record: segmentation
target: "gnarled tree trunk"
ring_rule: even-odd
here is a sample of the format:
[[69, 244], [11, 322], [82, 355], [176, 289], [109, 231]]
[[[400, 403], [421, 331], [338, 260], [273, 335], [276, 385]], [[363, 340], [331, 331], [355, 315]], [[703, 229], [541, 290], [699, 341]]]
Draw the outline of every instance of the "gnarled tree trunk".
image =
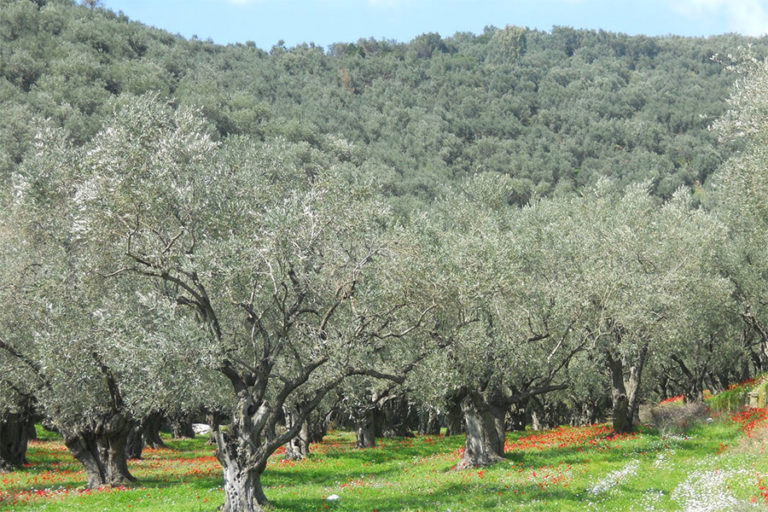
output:
[[377, 406], [379, 413], [381, 434], [385, 437], [413, 437], [413, 433], [409, 430], [409, 425], [411, 414], [411, 405], [405, 395], [401, 394], [391, 395], [383, 399], [378, 401]]
[[361, 449], [368, 448], [372, 448], [376, 445], [375, 441], [377, 430], [377, 423], [376, 410], [372, 408], [364, 412], [364, 414], [355, 420], [356, 432], [356, 443], [355, 447]]
[[513, 404], [519, 405], [532, 397], [565, 388], [566, 384], [551, 384], [551, 376], [535, 387], [528, 383], [525, 389], [518, 390], [505, 386], [495, 387], [487, 382], [483, 387], [466, 391], [461, 402], [462, 411], [465, 423], [466, 437], [464, 453], [456, 469], [487, 466], [502, 460], [504, 455], [506, 413]]
[[223, 512], [261, 512], [268, 503], [261, 484], [261, 476], [266, 467], [267, 458], [271, 452], [265, 446], [257, 428], [254, 428], [254, 418], [249, 414], [256, 410], [260, 411], [266, 407], [257, 408], [248, 394], [243, 393], [233, 414], [231, 423], [228, 429], [220, 429], [213, 433], [217, 444], [216, 457], [222, 465], [224, 480], [225, 504], [219, 509]]
[[163, 419], [162, 413], [157, 412], [153, 412], [142, 419], [141, 424], [142, 436], [144, 444], [148, 447], [154, 449], [167, 447], [160, 437], [160, 430]]
[[640, 388], [642, 372], [647, 354], [648, 345], [643, 345], [640, 349], [636, 359], [626, 373], [624, 364], [620, 356], [614, 357], [608, 354], [608, 364], [611, 375], [612, 389], [613, 419], [613, 430], [618, 433], [627, 433], [634, 430], [634, 425], [638, 419]]
[[484, 396], [479, 392], [474, 391], [468, 393], [464, 398], [461, 404], [464, 417], [466, 438], [464, 454], [456, 469], [488, 466], [503, 460], [505, 436], [504, 423], [506, 408], [503, 403], [497, 403], [492, 398]]
[[[263, 398], [266, 380], [249, 383], [231, 371], [229, 375], [237, 393], [237, 403], [231, 414], [231, 421], [228, 428], [221, 428], [214, 433], [217, 445], [217, 458], [222, 465], [224, 481], [225, 502], [220, 510], [224, 512], [261, 512], [268, 503], [261, 484], [261, 476], [266, 467], [269, 456], [274, 453], [279, 446], [285, 444], [298, 434], [301, 426], [306, 424], [307, 417], [318, 405], [327, 392], [337, 386], [341, 378], [328, 382], [323, 386], [314, 390], [314, 396], [296, 408], [291, 427], [279, 433], [275, 429], [276, 422], [285, 420], [283, 410], [288, 392], [277, 394], [278, 404], [271, 404]], [[293, 389], [305, 381], [312, 371], [309, 370], [295, 382], [287, 384]]]
[[133, 421], [125, 415], [117, 414], [104, 418], [95, 418], [73, 430], [62, 430], [65, 444], [75, 458], [83, 464], [87, 474], [87, 488], [96, 488], [107, 485], [116, 487], [135, 480], [127, 468], [126, 447], [128, 435], [133, 425]]
[[227, 457], [219, 457], [223, 467], [224, 477], [225, 504], [220, 508], [221, 512], [260, 512], [264, 510], [268, 502], [263, 490], [260, 478], [263, 470], [253, 469], [244, 469], [233, 461], [223, 462]]
[[195, 435], [191, 419], [188, 415], [179, 415], [168, 418], [169, 425], [172, 433], [172, 438], [177, 439], [185, 438], [194, 439]]
[[[302, 460], [309, 455], [309, 431], [308, 422], [304, 420], [297, 435], [286, 443], [285, 448], [285, 460]], [[293, 407], [283, 407], [286, 429], [290, 429], [294, 427], [299, 419], [298, 411]]]
[[87, 476], [87, 482], [86, 487], [90, 489], [97, 488], [108, 484], [106, 464], [102, 459], [98, 441], [98, 436], [90, 432], [85, 432], [78, 434], [64, 435], [64, 441], [71, 454], [84, 466]]

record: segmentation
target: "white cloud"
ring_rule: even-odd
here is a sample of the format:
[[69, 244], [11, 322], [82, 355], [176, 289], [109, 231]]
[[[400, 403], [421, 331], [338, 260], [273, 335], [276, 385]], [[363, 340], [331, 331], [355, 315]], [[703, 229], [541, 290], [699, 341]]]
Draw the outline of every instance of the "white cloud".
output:
[[686, 16], [693, 18], [721, 17], [725, 19], [729, 30], [743, 34], [756, 36], [768, 33], [768, 0], [674, 0], [673, 5], [676, 10]]

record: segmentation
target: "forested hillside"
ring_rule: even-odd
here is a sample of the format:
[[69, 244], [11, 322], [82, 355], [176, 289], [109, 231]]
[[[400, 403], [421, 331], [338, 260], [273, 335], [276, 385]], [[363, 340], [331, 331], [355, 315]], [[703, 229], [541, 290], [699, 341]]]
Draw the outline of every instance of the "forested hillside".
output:
[[326, 49], [309, 44], [288, 48], [276, 44], [268, 53], [249, 44], [222, 46], [199, 40], [187, 40], [131, 21], [105, 9], [79, 6], [68, 0], [3, 0], [0, 9], [0, 103], [4, 122], [0, 128], [0, 166], [7, 177], [28, 148], [37, 119], [52, 119], [78, 145], [90, 139], [113, 111], [117, 96], [152, 91], [176, 105], [200, 106], [220, 137], [244, 134], [302, 142], [323, 153], [343, 152], [383, 184], [392, 196], [432, 199], [448, 185], [485, 171], [513, 177], [511, 201], [523, 205], [530, 197], [567, 193], [594, 182], [602, 175], [614, 177], [623, 183], [652, 180], [654, 193], [667, 198], [679, 186], [703, 182], [733, 149], [719, 144], [707, 128], [724, 110], [728, 87], [734, 78], [722, 70], [738, 46], [752, 44], [757, 55], [765, 51], [766, 42], [732, 35], [702, 39], [674, 37], [653, 38], [557, 27], [547, 33], [509, 25], [502, 29], [488, 27], [483, 34], [459, 33], [447, 38], [430, 32], [407, 43], [371, 40], [336, 44]]

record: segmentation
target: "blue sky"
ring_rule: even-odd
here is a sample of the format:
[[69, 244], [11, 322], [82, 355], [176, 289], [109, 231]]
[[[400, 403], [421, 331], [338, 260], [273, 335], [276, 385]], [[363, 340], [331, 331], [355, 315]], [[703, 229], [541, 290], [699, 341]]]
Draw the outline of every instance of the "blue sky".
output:
[[465, 31], [480, 33], [487, 24], [502, 27], [507, 24], [549, 30], [555, 25], [597, 29], [633, 34], [702, 36], [732, 32], [750, 35], [768, 34], [768, 0], [103, 0], [104, 6], [115, 11], [122, 11], [132, 19], [188, 37], [195, 35], [221, 44], [254, 41], [260, 48], [269, 49], [281, 39], [289, 46], [312, 41], [323, 47], [335, 42], [353, 42], [363, 37], [407, 41], [424, 32], [439, 32], [443, 37]]

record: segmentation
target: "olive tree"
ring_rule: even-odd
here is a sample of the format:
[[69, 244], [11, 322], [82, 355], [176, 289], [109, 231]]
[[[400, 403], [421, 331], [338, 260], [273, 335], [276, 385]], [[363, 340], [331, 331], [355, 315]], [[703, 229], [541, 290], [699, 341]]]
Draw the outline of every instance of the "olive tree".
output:
[[[80, 187], [81, 209], [78, 221], [91, 243], [91, 255], [101, 274], [117, 277], [130, 275], [161, 284], [173, 292], [173, 304], [186, 308], [197, 324], [189, 335], [207, 340], [200, 348], [207, 365], [228, 380], [230, 424], [216, 433], [217, 456], [224, 469], [225, 511], [256, 511], [268, 503], [260, 481], [270, 455], [298, 433], [307, 415], [348, 375], [381, 373], [369, 363], [378, 349], [391, 350], [419, 325], [431, 308], [413, 304], [402, 288], [387, 286], [393, 278], [386, 265], [393, 247], [386, 233], [387, 211], [364, 184], [343, 180], [309, 146], [274, 140], [263, 144], [235, 137], [216, 144], [199, 113], [186, 109], [174, 111], [149, 96], [126, 101], [117, 111], [115, 119], [96, 136], [81, 165], [88, 178]], [[298, 411], [290, 429], [276, 430], [286, 404]]]
[[444, 202], [427, 218], [413, 227], [424, 242], [424, 264], [433, 267], [431, 290], [440, 298], [436, 321], [428, 335], [438, 338], [445, 348], [434, 356], [414, 377], [413, 381], [430, 382], [434, 397], [448, 397], [461, 404], [466, 433], [466, 445], [459, 468], [485, 466], [501, 460], [504, 450], [506, 414], [513, 404], [521, 405], [530, 397], [566, 387], [557, 377], [584, 343], [574, 328], [579, 322], [581, 311], [579, 294], [573, 292], [580, 272], [571, 240], [560, 232], [558, 206], [555, 202], [542, 201], [523, 208], [509, 208], [508, 196], [513, 188], [510, 180], [482, 174], [467, 185], [466, 193], [457, 194]]
[[22, 326], [19, 315], [23, 305], [23, 281], [28, 269], [20, 250], [20, 240], [11, 220], [8, 216], [9, 210], [7, 201], [0, 215], [0, 303], [7, 306], [0, 309], [0, 471], [9, 470], [26, 462], [26, 453], [28, 437], [27, 427], [35, 400], [34, 368], [29, 368], [29, 362], [16, 357], [12, 337]]
[[768, 133], [768, 62], [745, 56], [739, 65], [732, 69], [738, 74], [729, 102], [729, 110], [714, 126], [723, 144], [738, 142], [745, 147], [740, 153], [730, 158], [717, 172], [713, 178], [714, 188], [714, 213], [729, 227], [729, 243], [722, 248], [722, 270], [734, 285], [734, 296], [738, 303], [738, 312], [743, 322], [755, 335], [748, 348], [754, 360], [754, 368], [763, 372], [768, 366], [768, 283], [765, 277], [765, 269], [768, 262], [768, 207], [764, 199], [768, 193], [768, 166], [766, 166]]
[[590, 342], [590, 351], [603, 361], [611, 382], [614, 430], [621, 432], [632, 430], [640, 403], [643, 372], [651, 357], [671, 357], [681, 345], [685, 351], [701, 334], [693, 313], [704, 301], [708, 308], [716, 308], [728, 301], [728, 284], [714, 270], [714, 256], [718, 247], [724, 242], [724, 230], [706, 212], [692, 208], [690, 193], [681, 190], [668, 202], [660, 205], [648, 192], [647, 186], [639, 184], [620, 191], [604, 180], [584, 197], [571, 200], [569, 221], [563, 225], [567, 233], [581, 243], [585, 274], [579, 288], [587, 297], [588, 316], [583, 328]]
[[[184, 347], [170, 342], [180, 336], [190, 339], [184, 320], [157, 298], [157, 290], [125, 280], [110, 280], [93, 271], [85, 225], [81, 223], [82, 189], [81, 165], [85, 152], [68, 145], [62, 132], [41, 125], [37, 135], [35, 153], [27, 158], [14, 177], [14, 192], [3, 211], [4, 243], [0, 252], [9, 278], [3, 275], [3, 291], [10, 288], [13, 300], [3, 295], [3, 304], [14, 304], [13, 315], [4, 315], [0, 321], [3, 331], [0, 341], [0, 360], [6, 367], [3, 376], [6, 385], [33, 400], [35, 408], [61, 433], [67, 447], [86, 469], [88, 487], [120, 484], [134, 480], [126, 465], [126, 446], [128, 435], [137, 420], [151, 408], [182, 400], [185, 392], [194, 388], [194, 381], [172, 388], [164, 385], [164, 394], [155, 391], [162, 382], [158, 377], [175, 365], [174, 360], [194, 360]], [[161, 324], [165, 326], [161, 333], [156, 327]]]

